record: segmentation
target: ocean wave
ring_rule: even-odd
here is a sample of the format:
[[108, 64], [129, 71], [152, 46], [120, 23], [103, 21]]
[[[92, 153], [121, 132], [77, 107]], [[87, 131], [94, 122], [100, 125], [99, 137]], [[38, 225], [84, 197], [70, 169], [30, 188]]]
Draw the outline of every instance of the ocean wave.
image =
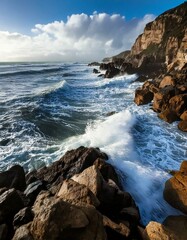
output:
[[63, 67], [59, 67], [55, 68], [45, 68], [33, 70], [28, 70], [30, 69], [24, 70], [5, 72], [0, 73], [0, 77], [14, 76], [23, 75], [27, 75], [42, 74], [48, 73], [59, 72], [65, 69], [61, 68]]

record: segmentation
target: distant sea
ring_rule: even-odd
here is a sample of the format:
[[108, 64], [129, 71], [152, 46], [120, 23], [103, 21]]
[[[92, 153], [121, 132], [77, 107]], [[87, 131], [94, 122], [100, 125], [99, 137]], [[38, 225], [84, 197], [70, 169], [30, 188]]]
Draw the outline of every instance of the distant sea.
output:
[[[187, 148], [187, 135], [177, 130], [176, 123], [171, 124], [161, 121], [151, 109], [150, 105], [138, 107], [133, 102], [135, 89], [143, 83], [136, 82], [137, 75], [128, 75], [107, 79], [97, 77], [93, 72], [93, 67], [89, 67], [85, 64], [41, 63], [0, 63], [0, 171], [5, 170], [15, 164], [21, 164], [27, 172], [45, 165], [49, 165], [60, 158], [66, 151], [83, 145], [97, 147], [108, 154], [110, 158], [109, 162], [117, 168], [125, 190], [131, 193], [140, 209], [143, 224], [151, 220], [162, 221], [168, 214], [178, 214], [178, 212], [168, 205], [163, 199], [162, 195], [165, 181], [171, 176], [166, 172], [171, 169], [179, 169], [180, 163], [186, 158]], [[112, 115], [107, 115], [112, 112], [116, 113]]]

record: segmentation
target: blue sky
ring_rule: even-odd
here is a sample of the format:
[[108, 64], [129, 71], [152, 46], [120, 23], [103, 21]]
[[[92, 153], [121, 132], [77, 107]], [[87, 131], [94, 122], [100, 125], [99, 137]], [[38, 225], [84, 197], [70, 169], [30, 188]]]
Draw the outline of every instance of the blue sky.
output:
[[184, 2], [183, 0], [91, 0], [0, 0], [0, 61], [42, 61], [47, 60], [77, 61], [100, 60], [104, 57], [113, 55], [130, 48], [139, 34], [142, 33], [144, 28], [147, 23], [154, 20], [159, 14]]
[[66, 20], [68, 15], [84, 13], [91, 15], [95, 10], [100, 13], [104, 12], [110, 14], [118, 13], [126, 17], [126, 19], [130, 19], [134, 17], [141, 18], [147, 13], [157, 15], [161, 14], [163, 12], [184, 2], [183, 0], [118, 0], [1, 0], [0, 5], [0, 30], [16, 31], [20, 31], [23, 33], [27, 32], [28, 33], [33, 26], [38, 23], [45, 24], [57, 20]]

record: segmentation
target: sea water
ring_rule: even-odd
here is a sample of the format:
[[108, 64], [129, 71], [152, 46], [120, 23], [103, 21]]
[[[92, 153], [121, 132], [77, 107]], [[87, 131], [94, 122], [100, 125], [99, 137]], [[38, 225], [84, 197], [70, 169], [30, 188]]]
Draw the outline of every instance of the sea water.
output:
[[89, 147], [98, 147], [108, 154], [110, 163], [115, 167], [121, 179], [124, 189], [132, 194], [140, 210], [142, 223], [146, 224], [151, 220], [162, 222], [168, 215], [182, 214], [171, 207], [164, 201], [163, 196], [164, 183], [170, 176], [167, 170], [179, 169], [181, 163], [186, 157], [187, 147], [186, 143], [187, 135], [179, 131], [176, 126], [177, 123], [169, 124], [160, 120], [148, 105], [138, 107], [133, 103], [135, 89], [143, 84], [136, 81], [137, 75], [126, 75], [108, 79], [102, 78], [93, 73], [93, 67], [89, 67], [85, 64], [41, 63], [1, 63], [0, 68], [0, 171], [5, 170], [15, 164], [20, 164], [28, 171], [39, 168], [45, 165], [49, 165], [60, 158], [66, 151], [83, 145]]

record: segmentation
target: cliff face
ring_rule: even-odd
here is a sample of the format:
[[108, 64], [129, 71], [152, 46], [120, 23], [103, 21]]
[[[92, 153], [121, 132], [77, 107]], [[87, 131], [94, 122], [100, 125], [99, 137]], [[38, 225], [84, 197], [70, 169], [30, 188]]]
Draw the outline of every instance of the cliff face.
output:
[[187, 2], [184, 3], [175, 8], [165, 12], [159, 16], [152, 22], [148, 23], [145, 28], [143, 33], [137, 38], [129, 54], [123, 58], [125, 62], [129, 62], [132, 63], [133, 67], [142, 69], [142, 73], [145, 70], [149, 71], [161, 69], [165, 71], [169, 71], [175, 68], [181, 69], [187, 61]]

